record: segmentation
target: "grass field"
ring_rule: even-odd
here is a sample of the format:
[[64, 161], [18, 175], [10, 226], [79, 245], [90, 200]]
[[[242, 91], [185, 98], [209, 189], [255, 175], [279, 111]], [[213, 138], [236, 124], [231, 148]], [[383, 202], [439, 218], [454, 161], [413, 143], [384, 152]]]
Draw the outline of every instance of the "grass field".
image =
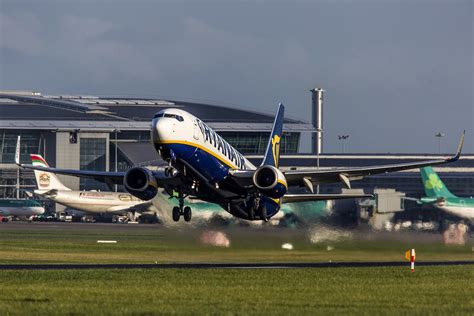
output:
[[[135, 269], [126, 270], [108, 269], [36, 271], [28, 270], [20, 271], [0, 270], [0, 315], [38, 314], [43, 315], [66, 314], [223, 314], [335, 314], [346, 313], [369, 314], [474, 314], [474, 266], [417, 267], [414, 274], [407, 267], [352, 268], [274, 269]], [[225, 230], [231, 241], [230, 248], [218, 248], [202, 244], [199, 239], [203, 229], [185, 228], [163, 229], [153, 225], [46, 224], [42, 223], [23, 224], [10, 223], [0, 226], [0, 264], [15, 263], [27, 264], [42, 263], [147, 263], [194, 262], [310, 262], [345, 261], [404, 261], [404, 251], [415, 246], [417, 253], [417, 261], [440, 260], [474, 260], [472, 240], [465, 246], [443, 246], [436, 235], [384, 235], [362, 234], [351, 239], [327, 240], [315, 244], [311, 243], [306, 230], [293, 230], [234, 228]], [[118, 244], [96, 244], [98, 239], [117, 240]], [[295, 250], [289, 251], [281, 249], [281, 244], [291, 242]]]
[[230, 269], [188, 270], [87, 270], [51, 271], [0, 271], [0, 286], [3, 293], [0, 299], [0, 308], [2, 315], [15, 314], [154, 314], [269, 314], [294, 315], [355, 313], [362, 314], [472, 314], [474, 310], [473, 295], [473, 269], [466, 266], [449, 267], [424, 267], [411, 274], [407, 268], [362, 268], [243, 270]]

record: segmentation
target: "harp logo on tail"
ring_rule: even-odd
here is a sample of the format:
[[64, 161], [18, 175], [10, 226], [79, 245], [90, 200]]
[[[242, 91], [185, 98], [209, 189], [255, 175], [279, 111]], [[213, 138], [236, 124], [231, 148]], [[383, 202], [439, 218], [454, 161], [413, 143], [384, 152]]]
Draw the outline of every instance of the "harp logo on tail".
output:
[[280, 143], [281, 137], [277, 135], [274, 135], [273, 139], [272, 137], [272, 150], [274, 162], [276, 167], [278, 167], [279, 163], [278, 158], [279, 160]]

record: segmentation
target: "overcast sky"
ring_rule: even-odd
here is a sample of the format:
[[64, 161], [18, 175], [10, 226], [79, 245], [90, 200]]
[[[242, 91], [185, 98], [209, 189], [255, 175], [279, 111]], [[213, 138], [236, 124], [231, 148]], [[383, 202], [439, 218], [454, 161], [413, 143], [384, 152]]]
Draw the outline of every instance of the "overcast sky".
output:
[[156, 96], [209, 101], [219, 104], [232, 104], [272, 114], [280, 101], [287, 105], [287, 116], [310, 121], [310, 88], [317, 87], [325, 88], [325, 152], [339, 152], [341, 147], [337, 139], [338, 134], [350, 134], [345, 151], [363, 152], [437, 152], [438, 146], [434, 135], [439, 131], [446, 133], [443, 143], [443, 151], [454, 152], [462, 129], [467, 129], [466, 151], [474, 153], [473, 56], [473, 1], [348, 1], [262, 1], [252, 2], [230, 1], [48, 1], [0, 0], [0, 89], [32, 89], [48, 94], [69, 94]]

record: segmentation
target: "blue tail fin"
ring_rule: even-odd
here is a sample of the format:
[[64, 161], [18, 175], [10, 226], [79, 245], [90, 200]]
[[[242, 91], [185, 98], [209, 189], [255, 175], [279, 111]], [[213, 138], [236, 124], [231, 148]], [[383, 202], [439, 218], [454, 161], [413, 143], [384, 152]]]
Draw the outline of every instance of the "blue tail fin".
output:
[[280, 142], [282, 137], [282, 133], [284, 116], [284, 106], [280, 103], [274, 122], [271, 134], [267, 146], [265, 154], [262, 165], [270, 165], [278, 168], [279, 166], [280, 146]]

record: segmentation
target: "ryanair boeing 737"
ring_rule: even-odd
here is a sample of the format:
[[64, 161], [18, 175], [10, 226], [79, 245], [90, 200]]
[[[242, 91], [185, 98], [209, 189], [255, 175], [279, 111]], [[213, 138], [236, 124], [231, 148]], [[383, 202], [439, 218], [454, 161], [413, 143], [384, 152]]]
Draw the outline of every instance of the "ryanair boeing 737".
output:
[[[459, 159], [463, 141], [462, 137], [457, 154], [452, 158], [401, 164], [322, 170], [288, 171], [284, 172], [279, 169], [280, 144], [283, 126], [284, 106], [280, 104], [276, 115], [264, 158], [260, 166], [255, 166], [206, 124], [198, 118], [183, 110], [171, 108], [159, 111], [153, 118], [151, 124], [151, 137], [156, 151], [168, 163], [168, 167], [160, 171], [154, 171], [141, 167], [134, 167], [125, 172], [108, 172], [62, 169], [29, 165], [20, 165], [25, 168], [73, 176], [90, 178], [110, 184], [123, 184], [127, 192], [142, 200], [151, 200], [157, 195], [158, 188], [162, 188], [171, 196], [177, 196], [180, 205], [172, 209], [172, 217], [177, 222], [182, 215], [185, 221], [191, 220], [191, 210], [189, 206], [184, 207], [184, 199], [188, 197], [219, 204], [224, 210], [237, 217], [248, 220], [262, 220], [266, 221], [279, 211], [281, 203], [367, 197], [372, 195], [350, 194], [314, 194], [313, 186], [326, 183], [341, 182], [349, 188], [352, 180], [360, 180], [365, 176], [441, 164], [455, 161]], [[304, 194], [287, 194], [288, 186], [304, 186], [312, 193]]]

